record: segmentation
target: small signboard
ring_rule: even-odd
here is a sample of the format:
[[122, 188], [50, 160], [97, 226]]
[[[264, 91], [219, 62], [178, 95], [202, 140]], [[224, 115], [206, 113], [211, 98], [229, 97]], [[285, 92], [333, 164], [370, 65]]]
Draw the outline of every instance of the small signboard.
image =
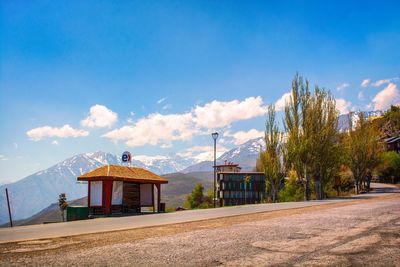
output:
[[125, 151], [124, 153], [123, 151], [122, 158], [122, 162], [131, 162], [131, 153], [127, 151]]

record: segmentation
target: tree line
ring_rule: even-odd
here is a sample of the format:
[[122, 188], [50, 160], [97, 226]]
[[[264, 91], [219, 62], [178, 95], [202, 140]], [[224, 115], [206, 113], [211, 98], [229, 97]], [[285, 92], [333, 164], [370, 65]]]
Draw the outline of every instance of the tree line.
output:
[[[381, 166], [385, 155], [382, 140], [383, 138], [380, 133], [378, 124], [365, 119], [362, 112], [356, 120], [349, 114], [349, 131], [341, 133], [338, 129], [338, 120], [339, 114], [336, 108], [335, 99], [329, 90], [316, 86], [311, 90], [308, 80], [296, 74], [292, 82], [290, 98], [285, 105], [283, 124], [284, 132], [279, 131], [274, 104], [268, 107], [265, 128], [265, 150], [261, 151], [255, 169], [264, 173], [266, 178], [266, 188], [271, 202], [319, 199], [324, 199], [336, 190], [337, 194], [341, 191], [347, 191], [353, 188], [356, 194], [364, 191], [368, 191], [373, 172]], [[400, 118], [396, 115], [390, 114], [394, 119], [394, 128], [399, 127], [396, 120]], [[393, 165], [397, 165], [392, 155], [390, 159]], [[395, 113], [399, 113], [398, 108]]]
[[[372, 120], [365, 118], [362, 112], [354, 116], [351, 112], [348, 116], [349, 126], [347, 131], [339, 132], [338, 125], [339, 114], [336, 108], [335, 99], [329, 90], [316, 86], [311, 90], [308, 80], [296, 74], [292, 81], [290, 97], [285, 106], [282, 122], [283, 131], [280, 130], [274, 105], [268, 105], [265, 126], [265, 149], [261, 151], [256, 163], [256, 171], [263, 172], [266, 178], [266, 190], [270, 202], [287, 201], [295, 201], [315, 199], [323, 199], [334, 195], [354, 193], [358, 194], [370, 190], [370, 183], [373, 176], [379, 176], [382, 182], [400, 182], [400, 154], [392, 151], [385, 151], [383, 139], [400, 134], [400, 107], [392, 106], [382, 117]], [[188, 196], [185, 204], [186, 208], [212, 208], [212, 190], [204, 194], [204, 188], [201, 184], [197, 184]]]

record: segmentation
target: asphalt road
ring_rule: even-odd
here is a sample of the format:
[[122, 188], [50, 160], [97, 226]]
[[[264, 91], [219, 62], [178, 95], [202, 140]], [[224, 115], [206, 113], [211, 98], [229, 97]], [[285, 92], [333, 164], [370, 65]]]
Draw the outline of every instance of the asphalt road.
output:
[[373, 198], [380, 196], [393, 193], [398, 188], [390, 185], [376, 184], [372, 184], [376, 192], [353, 197], [317, 201], [268, 204], [263, 204], [240, 206], [201, 210], [193, 210], [170, 213], [145, 215], [141, 216], [118, 217], [100, 218], [96, 219], [71, 222], [25, 226], [21, 226], [12, 228], [6, 228], [0, 229], [0, 243], [4, 243], [28, 240], [52, 238], [94, 233], [122, 230], [138, 228], [196, 221], [257, 213], [264, 212], [299, 208], [322, 205], [341, 202], [352, 201], [360, 199]]

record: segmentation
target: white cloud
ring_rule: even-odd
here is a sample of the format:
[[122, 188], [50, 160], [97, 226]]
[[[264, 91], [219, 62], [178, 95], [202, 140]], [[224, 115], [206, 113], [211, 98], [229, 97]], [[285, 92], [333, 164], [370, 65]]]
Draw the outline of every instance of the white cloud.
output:
[[59, 145], [59, 142], [56, 140], [54, 140], [54, 142], [53, 140], [51, 144], [54, 145]]
[[88, 136], [90, 132], [86, 131], [77, 129], [73, 129], [70, 125], [67, 124], [60, 128], [59, 128], [47, 126], [40, 127], [32, 129], [26, 132], [27, 135], [31, 140], [38, 141], [45, 138], [50, 137], [58, 137], [63, 138], [74, 137], [72, 138]]
[[347, 114], [351, 110], [352, 104], [351, 102], [341, 98], [337, 98], [339, 99], [336, 99], [336, 108], [339, 112], [341, 114]]
[[251, 139], [259, 138], [264, 136], [264, 132], [260, 131], [257, 130], [253, 128], [248, 131], [239, 131], [235, 133], [232, 133], [232, 134], [228, 132], [223, 135], [228, 136], [235, 138], [234, 139], [235, 146], [236, 145], [240, 145]]
[[164, 98], [159, 99], [157, 102], [157, 104], [160, 104], [166, 100], [165, 96]]
[[375, 96], [372, 101], [374, 106], [375, 111], [376, 110], [384, 110], [390, 107], [390, 105], [399, 105], [400, 103], [400, 92], [395, 83], [389, 83], [387, 87], [386, 87]]
[[290, 92], [283, 94], [275, 103], [275, 107], [276, 111], [281, 111], [285, 109], [285, 105], [290, 103], [291, 97], [291, 92]]
[[399, 77], [396, 77], [392, 78], [379, 80], [371, 84], [374, 85], [372, 86], [378, 87], [382, 85], [392, 83], [399, 79]]
[[192, 111], [194, 115], [195, 121], [197, 125], [210, 129], [221, 128], [229, 125], [235, 121], [250, 119], [256, 117], [264, 115], [266, 111], [266, 109], [260, 96], [256, 97], [251, 97], [247, 98], [243, 101], [235, 100], [228, 102], [213, 101], [202, 106], [196, 106]]
[[18, 145], [15, 141], [13, 144], [15, 149], [18, 149], [19, 146]]
[[9, 159], [4, 156], [4, 155], [0, 155], [0, 161], [5, 161]]
[[337, 88], [336, 87], [337, 91], [342, 91], [346, 88], [350, 86], [349, 85], [348, 83], [344, 83], [340, 84]]
[[371, 80], [372, 79], [367, 78], [369, 79], [365, 79], [361, 82], [360, 86], [362, 87], [366, 87], [370, 84]]
[[158, 113], [154, 113], [140, 119], [132, 125], [124, 126], [118, 129], [108, 132], [102, 136], [114, 141], [121, 140], [125, 140], [127, 145], [131, 147], [143, 146], [147, 144], [154, 145], [169, 145], [171, 141], [180, 140], [189, 140], [197, 130], [193, 122], [193, 118], [191, 113], [162, 115]]
[[357, 96], [359, 100], [364, 100], [364, 96], [365, 98], [363, 91], [361, 91], [357, 94], [359, 95]]
[[[213, 160], [214, 156], [214, 147], [212, 146], [194, 146], [177, 153], [177, 155], [183, 157], [192, 158], [200, 162], [200, 161]], [[221, 156], [224, 153], [229, 150], [229, 149], [219, 144], [217, 145], [216, 156], [217, 158]]]
[[194, 135], [203, 134], [211, 130], [227, 126], [236, 121], [250, 119], [259, 116], [264, 115], [266, 110], [261, 97], [249, 97], [242, 101], [236, 100], [227, 102], [213, 101], [202, 106], [196, 105], [190, 112], [179, 114], [169, 114], [165, 115], [158, 113], [154, 113], [140, 119], [130, 125], [126, 125], [118, 129], [113, 130], [103, 135], [103, 137], [111, 139], [113, 141], [124, 140], [128, 146], [134, 147], [146, 145], [159, 145], [162, 147], [170, 147], [172, 141], [186, 141], [191, 139]]
[[90, 127], [110, 127], [117, 121], [118, 117], [117, 113], [116, 113], [109, 109], [105, 106], [96, 104], [90, 108], [90, 112], [88, 116], [88, 117], [81, 121], [81, 125], [83, 126]]

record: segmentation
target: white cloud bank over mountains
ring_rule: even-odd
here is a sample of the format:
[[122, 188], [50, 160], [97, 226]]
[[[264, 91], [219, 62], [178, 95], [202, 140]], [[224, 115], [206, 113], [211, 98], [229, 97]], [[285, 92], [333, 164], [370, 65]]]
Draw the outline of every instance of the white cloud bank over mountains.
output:
[[189, 140], [195, 135], [208, 134], [210, 131], [228, 126], [234, 122], [254, 118], [265, 114], [266, 109], [261, 97], [249, 97], [242, 101], [236, 100], [227, 102], [213, 101], [202, 106], [197, 105], [190, 112], [179, 114], [169, 114], [165, 115], [158, 113], [153, 113], [145, 117], [140, 119], [132, 125], [126, 125], [118, 129], [112, 130], [102, 136], [113, 141], [125, 141], [128, 146], [133, 147], [142, 146], [147, 144], [154, 145], [169, 145], [173, 141], [180, 140], [185, 141]]
[[167, 145], [176, 140], [188, 140], [198, 131], [193, 123], [193, 118], [191, 113], [177, 114], [171, 114], [165, 115], [158, 113], [154, 113], [140, 119], [132, 125], [127, 125], [104, 134], [103, 137], [107, 138], [113, 141], [117, 141], [121, 140], [126, 141], [126, 144], [131, 147], [136, 147], [148, 144], [152, 145], [163, 144]]
[[[130, 118], [127, 124], [107, 132], [101, 136], [115, 142], [124, 141], [128, 147], [138, 147], [146, 145], [158, 145], [163, 148], [171, 147], [173, 141], [187, 141], [196, 136], [208, 134], [212, 131], [225, 128], [224, 137], [228, 137], [236, 146], [248, 140], [263, 136], [264, 133], [254, 128], [247, 131], [240, 131], [232, 133], [228, 130], [232, 123], [265, 115], [267, 106], [260, 95], [256, 97], [249, 97], [243, 100], [221, 101], [216, 100], [202, 105], [197, 105], [188, 112], [183, 113], [169, 114], [152, 113], [136, 120]], [[376, 110], [383, 110], [388, 108], [392, 105], [400, 105], [400, 92], [395, 82], [400, 78], [392, 78], [377, 81], [371, 84], [371, 79], [364, 79], [359, 86], [366, 87], [370, 85], [377, 86], [388, 84], [384, 89], [377, 93], [368, 106], [372, 107]], [[37, 141], [47, 138], [72, 138], [88, 136], [90, 131], [79, 129], [74, 129], [68, 123], [59, 128], [48, 126], [37, 127], [26, 132], [27, 136], [33, 141]], [[88, 116], [80, 121], [81, 126], [92, 128], [109, 128], [118, 121], [118, 114], [105, 106], [97, 104], [90, 108]], [[353, 103], [343, 98], [336, 98], [336, 107], [340, 114], [345, 114], [355, 109]], [[291, 100], [291, 93], [286, 91], [274, 104], [277, 111], [283, 111], [285, 106]], [[203, 151], [185, 150], [184, 153], [190, 153], [205, 157], [211, 151]], [[359, 101], [364, 99], [364, 95], [361, 91], [358, 96]], [[160, 105], [167, 98], [162, 98], [156, 102]], [[53, 141], [53, 144], [57, 145], [59, 141]], [[343, 89], [349, 84], [342, 84]]]

